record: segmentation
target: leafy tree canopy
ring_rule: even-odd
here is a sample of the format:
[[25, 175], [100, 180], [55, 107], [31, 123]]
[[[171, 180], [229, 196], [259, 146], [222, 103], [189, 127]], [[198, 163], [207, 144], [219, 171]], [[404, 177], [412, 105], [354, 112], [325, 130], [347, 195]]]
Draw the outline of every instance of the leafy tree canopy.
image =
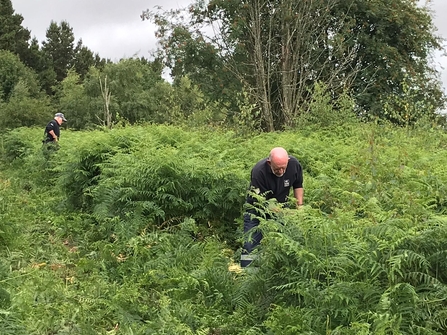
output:
[[40, 87], [37, 80], [36, 75], [32, 70], [28, 68], [20, 61], [19, 57], [8, 51], [0, 50], [0, 100], [8, 101], [15, 87], [18, 83], [20, 81], [24, 82], [28, 89], [30, 96], [37, 97], [40, 93]]
[[164, 58], [174, 77], [187, 75], [198, 85], [205, 88], [209, 98], [216, 100], [223, 87], [233, 95], [243, 87], [250, 94], [258, 109], [265, 129], [273, 130], [295, 125], [297, 116], [307, 109], [311, 92], [317, 82], [323, 82], [334, 97], [347, 92], [354, 95], [359, 115], [371, 115], [388, 118], [382, 111], [382, 107], [391, 95], [401, 100], [409, 99], [406, 87], [411, 80], [412, 97], [425, 103], [425, 114], [432, 114], [444, 105], [445, 99], [439, 80], [439, 75], [430, 62], [430, 56], [433, 51], [441, 49], [441, 40], [435, 33], [435, 29], [428, 8], [419, 6], [416, 0], [381, 0], [369, 1], [359, 0], [337, 1], [258, 1], [198, 0], [186, 9], [166, 12], [156, 10], [143, 12], [142, 19], [149, 19], [158, 25], [159, 52]]

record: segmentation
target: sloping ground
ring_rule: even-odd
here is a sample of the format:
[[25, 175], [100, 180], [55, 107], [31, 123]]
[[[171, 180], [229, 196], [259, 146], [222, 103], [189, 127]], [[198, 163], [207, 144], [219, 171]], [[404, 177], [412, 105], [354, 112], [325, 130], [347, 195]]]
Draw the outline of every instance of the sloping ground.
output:
[[[111, 131], [63, 132], [60, 150], [45, 161], [38, 140], [41, 130], [19, 129], [12, 134], [21, 141], [5, 141], [4, 149], [14, 153], [3, 165], [0, 178], [1, 196], [0, 334], [390, 334], [444, 334], [447, 330], [447, 295], [446, 156], [447, 139], [443, 131], [398, 129], [369, 124], [321, 130], [304, 130], [260, 135], [252, 138], [240, 138], [229, 132], [187, 130], [163, 126], [130, 127]], [[264, 235], [257, 272], [239, 272], [237, 266], [240, 250], [243, 201], [251, 167], [259, 159], [265, 157], [272, 146], [283, 146], [302, 162], [305, 172], [305, 206], [301, 211], [282, 209], [275, 220], [260, 220]]]

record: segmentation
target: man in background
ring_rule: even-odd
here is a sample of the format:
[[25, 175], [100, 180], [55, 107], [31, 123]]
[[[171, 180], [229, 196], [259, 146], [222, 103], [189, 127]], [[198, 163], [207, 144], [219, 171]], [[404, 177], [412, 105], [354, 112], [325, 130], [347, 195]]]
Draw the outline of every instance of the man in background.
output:
[[54, 143], [59, 141], [60, 135], [60, 125], [62, 125], [62, 123], [67, 121], [65, 118], [63, 113], [56, 113], [53, 120], [50, 121], [47, 125], [44, 132], [45, 139], [42, 141], [46, 144], [51, 142]]
[[[274, 198], [280, 203], [286, 203], [292, 186], [297, 208], [303, 205], [303, 173], [301, 165], [295, 157], [289, 156], [286, 150], [281, 147], [271, 149], [269, 157], [261, 160], [252, 168], [251, 175], [250, 190], [259, 195], [263, 196], [267, 200]], [[262, 233], [253, 229], [259, 225], [259, 221], [256, 217], [256, 210], [253, 207], [244, 214], [244, 234], [251, 232], [250, 239], [244, 243], [243, 251], [241, 257], [241, 268], [247, 267], [255, 259], [251, 253], [260, 243], [262, 238]], [[247, 197], [247, 204], [254, 205], [255, 199], [249, 195]]]
[[56, 113], [53, 120], [50, 121], [46, 126], [44, 133], [44, 140], [42, 141], [44, 146], [44, 155], [48, 158], [50, 153], [58, 150], [59, 146], [58, 142], [60, 137], [60, 126], [62, 123], [67, 121], [63, 113]]

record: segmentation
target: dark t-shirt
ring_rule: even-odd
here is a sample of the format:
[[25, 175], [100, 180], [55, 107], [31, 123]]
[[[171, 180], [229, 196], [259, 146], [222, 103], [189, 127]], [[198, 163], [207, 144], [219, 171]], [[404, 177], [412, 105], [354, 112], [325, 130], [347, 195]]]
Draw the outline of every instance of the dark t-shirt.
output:
[[45, 133], [46, 137], [45, 141], [46, 143], [54, 141], [54, 139], [52, 135], [50, 134], [49, 133], [52, 129], [59, 140], [60, 134], [60, 127], [57, 121], [53, 119], [47, 125], [45, 129]]
[[[253, 168], [251, 172], [251, 178], [250, 189], [255, 191], [255, 193], [265, 196], [266, 199], [276, 198], [278, 202], [285, 203], [290, 192], [291, 186], [294, 189], [303, 187], [303, 173], [301, 165], [295, 157], [289, 155], [289, 160], [285, 173], [280, 177], [276, 176], [271, 169], [271, 167], [267, 162], [267, 158], [260, 160]], [[248, 195], [247, 200], [250, 204], [253, 204], [254, 199]]]

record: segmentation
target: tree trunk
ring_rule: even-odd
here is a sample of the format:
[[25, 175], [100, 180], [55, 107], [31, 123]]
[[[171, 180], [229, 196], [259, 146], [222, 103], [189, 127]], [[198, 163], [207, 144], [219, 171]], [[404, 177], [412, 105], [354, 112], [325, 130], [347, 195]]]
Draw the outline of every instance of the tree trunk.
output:
[[99, 78], [100, 82], [101, 91], [104, 103], [104, 118], [103, 123], [107, 128], [111, 129], [112, 127], [112, 116], [109, 109], [111, 96], [111, 93], [108, 86], [107, 85], [107, 75], [106, 75], [104, 80], [104, 84], [103, 86], [101, 78]]

